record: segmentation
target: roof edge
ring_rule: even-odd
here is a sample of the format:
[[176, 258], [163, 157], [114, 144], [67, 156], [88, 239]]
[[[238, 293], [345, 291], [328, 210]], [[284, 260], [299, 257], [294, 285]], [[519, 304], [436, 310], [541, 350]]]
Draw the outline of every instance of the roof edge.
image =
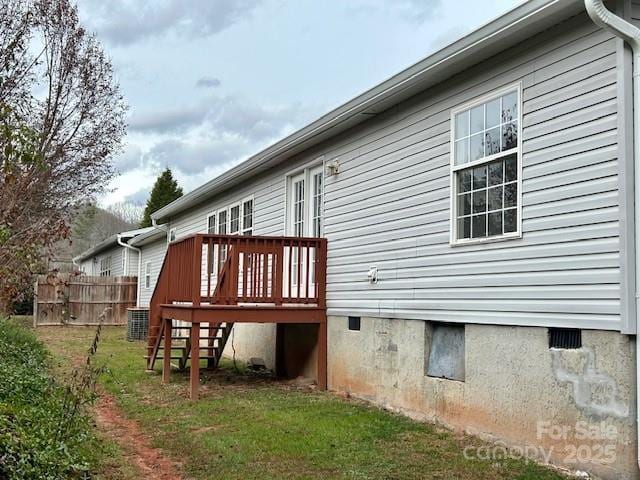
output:
[[[173, 215], [198, 204], [232, 186], [233, 180], [252, 175], [261, 166], [277, 158], [283, 159], [287, 154], [294, 154], [297, 147], [308, 148], [327, 138], [324, 134], [333, 136], [371, 117], [371, 113], [379, 113], [389, 107], [389, 100], [398, 103], [414, 95], [422, 83], [426, 89], [429, 76], [456, 63], [461, 70], [464, 63], [473, 64], [479, 62], [478, 53], [488, 44], [492, 45], [513, 35], [536, 20], [540, 23], [539, 31], [544, 27], [545, 19], [550, 26], [585, 9], [582, 0], [530, 0], [515, 7], [389, 78], [320, 117], [316, 120], [263, 150], [152, 214], [152, 218], [157, 222], [165, 222]], [[368, 115], [361, 115], [369, 110]]]

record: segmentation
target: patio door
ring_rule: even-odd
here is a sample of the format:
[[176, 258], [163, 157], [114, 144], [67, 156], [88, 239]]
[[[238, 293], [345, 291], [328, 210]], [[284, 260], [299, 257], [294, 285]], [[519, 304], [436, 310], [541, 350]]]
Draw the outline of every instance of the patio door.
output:
[[[319, 165], [292, 176], [288, 177], [287, 194], [287, 224], [286, 232], [287, 236], [304, 237], [321, 237], [323, 226], [323, 166]], [[287, 261], [291, 263], [291, 272], [298, 272], [298, 264], [303, 263], [300, 267], [300, 280], [292, 273], [290, 296], [295, 297], [302, 296], [307, 292], [314, 292], [315, 285], [313, 281], [315, 253], [312, 249], [308, 252], [310, 258], [306, 258], [306, 248], [300, 251], [293, 249], [286, 257]], [[289, 285], [288, 279], [285, 279], [285, 285]], [[286, 276], [290, 268], [285, 268]], [[313, 269], [308, 273], [308, 268]]]

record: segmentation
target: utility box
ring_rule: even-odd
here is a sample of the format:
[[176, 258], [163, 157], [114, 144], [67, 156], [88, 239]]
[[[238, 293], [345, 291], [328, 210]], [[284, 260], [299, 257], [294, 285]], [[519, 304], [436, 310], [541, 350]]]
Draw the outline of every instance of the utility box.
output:
[[149, 324], [149, 308], [129, 308], [127, 311], [127, 333], [126, 335], [127, 341], [146, 340], [148, 336]]

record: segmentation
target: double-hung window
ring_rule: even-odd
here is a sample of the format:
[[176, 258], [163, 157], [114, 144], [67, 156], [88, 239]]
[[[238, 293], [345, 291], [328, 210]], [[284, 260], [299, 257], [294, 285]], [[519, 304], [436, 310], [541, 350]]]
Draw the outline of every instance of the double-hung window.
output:
[[451, 127], [452, 131], [451, 179], [452, 200], [451, 239], [452, 244], [459, 244], [514, 237], [521, 235], [521, 155], [520, 86], [512, 86], [452, 111]]
[[242, 222], [242, 234], [251, 236], [253, 233], [253, 199], [248, 199], [243, 202], [242, 213], [243, 217]]
[[215, 212], [213, 213], [208, 215], [207, 218], [207, 233], [210, 234], [215, 234], [216, 232], [216, 214]]
[[111, 256], [107, 256], [100, 259], [100, 276], [111, 276]]
[[[222, 208], [207, 215], [206, 222], [207, 233], [211, 234], [232, 235], [253, 235], [253, 223], [254, 199], [251, 197], [243, 200], [239, 203], [232, 204]], [[217, 263], [218, 265], [218, 270], [222, 268], [226, 259], [228, 250], [227, 245], [220, 245], [218, 252], [214, 256], [218, 259], [212, 258], [212, 271]]]
[[233, 235], [238, 234], [240, 230], [240, 226], [241, 216], [240, 212], [241, 208], [240, 205], [234, 205], [229, 208], [230, 216], [230, 224], [229, 233]]
[[145, 261], [145, 268], [144, 283], [145, 289], [149, 289], [151, 285], [151, 262], [147, 261], [146, 263]]

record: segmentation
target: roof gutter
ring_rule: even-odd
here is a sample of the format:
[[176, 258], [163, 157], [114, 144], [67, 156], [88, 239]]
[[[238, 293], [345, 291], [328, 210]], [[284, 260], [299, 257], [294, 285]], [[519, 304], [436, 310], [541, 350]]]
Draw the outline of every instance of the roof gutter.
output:
[[[122, 237], [121, 234], [117, 234], [117, 241], [118, 245], [137, 252], [138, 254], [137, 279], [137, 284], [136, 307], [140, 307], [140, 286], [141, 264], [141, 249], [128, 244], [128, 243], [122, 241]], [[127, 272], [128, 270], [128, 260], [125, 265]]]
[[[634, 188], [635, 260], [635, 291], [636, 313], [640, 307], [640, 293], [637, 288], [640, 284], [640, 29], [608, 10], [602, 0], [584, 0], [586, 11], [595, 24], [608, 31], [625, 41], [632, 48], [633, 64], [633, 79], [632, 83], [633, 95], [633, 140]], [[636, 317], [636, 392], [637, 410], [636, 428], [638, 436], [638, 445], [637, 460], [640, 467], [640, 360], [639, 323]]]

